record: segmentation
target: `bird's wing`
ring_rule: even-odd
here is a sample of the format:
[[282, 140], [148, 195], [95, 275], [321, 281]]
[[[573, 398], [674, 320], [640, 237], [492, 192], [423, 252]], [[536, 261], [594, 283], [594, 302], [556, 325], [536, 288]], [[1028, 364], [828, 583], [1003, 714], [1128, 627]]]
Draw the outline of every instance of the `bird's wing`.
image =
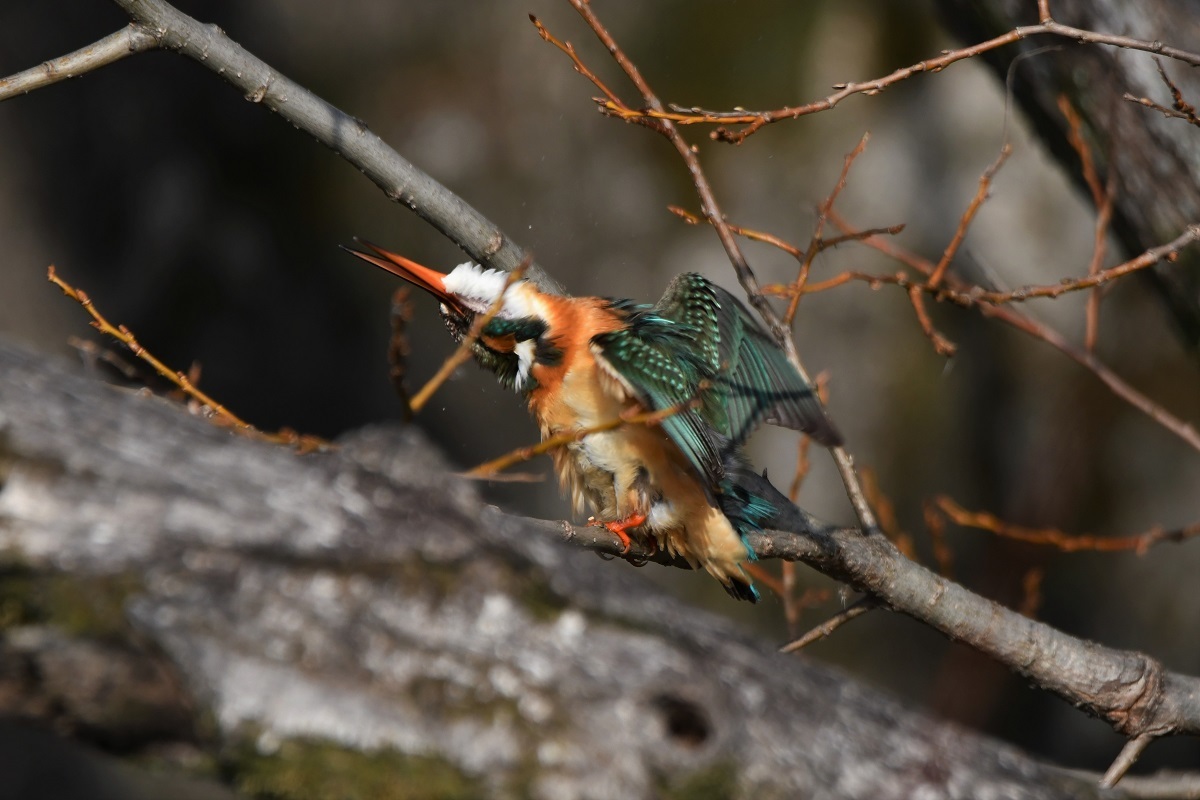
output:
[[717, 312], [719, 305], [713, 284], [703, 277], [694, 273], [685, 273], [678, 276], [669, 284], [661, 298], [653, 308], [653, 312], [659, 317], [687, 327], [692, 341], [692, 353], [715, 373], [720, 367], [720, 356], [719, 343], [721, 334]]
[[661, 410], [696, 401], [699, 407], [685, 407], [664, 419], [661, 424], [663, 431], [681, 450], [700, 475], [704, 476], [710, 486], [717, 486], [724, 474], [719, 444], [704, 413], [708, 389], [711, 384], [711, 372], [704, 363], [690, 354], [691, 338], [682, 326], [651, 314], [639, 318], [629, 328], [597, 335], [591, 339], [591, 347], [598, 363], [606, 373], [649, 410]]
[[711, 286], [717, 304], [716, 315], [719, 326], [719, 348], [721, 367], [716, 378], [719, 390], [724, 394], [728, 423], [727, 434], [733, 442], [742, 443], [758, 425], [764, 422], [803, 431], [825, 446], [835, 446], [841, 443], [841, 437], [821, 405], [812, 386], [803, 379], [771, 336], [761, 328], [748, 309], [734, 296], [720, 287]]

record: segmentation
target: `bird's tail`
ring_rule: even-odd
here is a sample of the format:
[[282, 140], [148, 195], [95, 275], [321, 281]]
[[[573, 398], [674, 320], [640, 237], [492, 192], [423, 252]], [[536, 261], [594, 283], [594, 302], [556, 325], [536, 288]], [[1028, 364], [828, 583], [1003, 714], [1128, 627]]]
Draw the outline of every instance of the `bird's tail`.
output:
[[[760, 531], [779, 511], [768, 499], [750, 491], [739, 478], [752, 474], [748, 465], [731, 453], [726, 460], [726, 475], [721, 484], [717, 499], [721, 510], [745, 545], [748, 560], [755, 560], [756, 554], [746, 541], [747, 534]], [[739, 568], [738, 573], [729, 575], [729, 583], [724, 584], [727, 592], [734, 598], [754, 602], [758, 602], [759, 594], [744, 571]]]
[[735, 599], [756, 603], [762, 598], [748, 576], [739, 568], [739, 573], [727, 576], [729, 581], [721, 584], [729, 595]]

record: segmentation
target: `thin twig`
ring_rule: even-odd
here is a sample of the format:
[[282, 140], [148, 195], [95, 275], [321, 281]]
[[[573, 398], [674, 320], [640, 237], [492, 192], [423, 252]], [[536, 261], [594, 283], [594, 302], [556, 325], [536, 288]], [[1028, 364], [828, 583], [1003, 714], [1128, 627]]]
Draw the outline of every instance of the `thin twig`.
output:
[[1040, 567], [1031, 567], [1024, 575], [1022, 581], [1022, 600], [1017, 610], [1024, 616], [1035, 619], [1043, 600], [1041, 588], [1045, 577], [1045, 569]]
[[1143, 734], [1128, 740], [1099, 783], [1100, 788], [1113, 788], [1137, 760], [1145, 749], [1156, 737], [1150, 734]]
[[908, 295], [918, 321], [924, 333], [930, 340], [938, 354], [945, 357], [952, 357], [956, 352], [956, 346], [937, 331], [934, 326], [925, 307], [923, 289], [919, 286], [913, 285], [908, 288]]
[[[830, 238], [821, 238], [818, 247], [818, 253], [854, 241], [858, 241], [876, 235], [897, 235], [905, 229], [906, 225], [902, 223], [896, 225], [867, 229]], [[741, 237], [771, 245], [787, 253], [797, 260], [803, 260], [805, 252], [775, 235], [727, 222], [731, 231]], [[669, 205], [667, 209], [691, 226], [706, 223], [704, 219], [678, 206]], [[761, 288], [764, 293], [772, 293], [781, 296], [790, 296], [795, 293], [794, 287], [768, 289], [781, 286], [773, 284]], [[808, 284], [801, 290], [802, 294], [814, 293], [819, 290], [811, 288], [815, 284]]]
[[569, 430], [542, 440], [538, 444], [517, 448], [502, 456], [474, 467], [465, 474], [472, 478], [489, 478], [515, 464], [529, 460], [534, 457], [581, 440], [587, 436], [615, 429], [624, 425], [655, 425], [672, 416], [690, 408], [698, 407], [701, 401], [695, 397], [660, 410], [623, 413], [617, 417], [592, 426]]
[[1030, 528], [1006, 522], [987, 512], [972, 512], [965, 509], [950, 498], [944, 495], [936, 498], [935, 502], [942, 511], [960, 526], [985, 530], [1001, 537], [1033, 544], [1050, 546], [1067, 553], [1084, 551], [1091, 552], [1134, 552], [1140, 555], [1161, 542], [1180, 542], [1200, 535], [1200, 522], [1169, 530], [1158, 526], [1134, 535], [1118, 537], [1105, 537], [1090, 535], [1073, 535], [1054, 528]]
[[784, 654], [795, 652], [814, 642], [827, 637], [844, 624], [878, 607], [878, 601], [870, 595], [860, 599], [826, 621], [788, 644], [780, 648], [779, 652]]
[[1200, 119], [1197, 115], [1195, 107], [1185, 100], [1180, 89], [1170, 78], [1160, 60], [1155, 60], [1160, 76], [1172, 95], [1173, 108], [1167, 108], [1145, 97], [1137, 97], [1129, 93], [1122, 95], [1125, 100], [1134, 102], [1158, 111], [1168, 117], [1183, 119], [1195, 126], [1200, 126]]
[[[1084, 279], [1059, 286], [1047, 287], [1029, 287], [1010, 293], [988, 292], [947, 275], [946, 283], [953, 288], [938, 288], [936, 297], [951, 300], [967, 308], [976, 308], [985, 316], [997, 319], [1052, 346], [1094, 374], [1115, 394], [1185, 441], [1190, 446], [1200, 452], [1200, 434], [1194, 426], [1181, 420], [1128, 384], [1092, 353], [1074, 345], [1052, 328], [1012, 309], [990, 303], [994, 302], [1009, 303], [1035, 296], [1056, 296], [1064, 292], [1092, 287], [1166, 259], [1171, 260], [1181, 247], [1200, 239], [1200, 226], [1194, 225], [1172, 243], [1150, 250], [1137, 258]], [[881, 237], [868, 237], [863, 243], [927, 275], [932, 273], [934, 264]], [[873, 280], [908, 287], [911, 283], [886, 276], [875, 276]], [[854, 230], [833, 211], [830, 218], [841, 229], [849, 233]]]
[[[1085, 43], [1140, 50], [1165, 56], [1193, 66], [1200, 66], [1200, 55], [1158, 42], [1113, 35], [1071, 27], [1054, 21], [1047, 14], [1038, 25], [1019, 27], [989, 40], [956, 50], [944, 51], [940, 56], [898, 69], [883, 77], [868, 81], [837, 84], [833, 93], [821, 99], [802, 105], [767, 111], [718, 111], [672, 106], [669, 111], [653, 104], [644, 109], [633, 109], [620, 102], [597, 98], [597, 104], [602, 112], [629, 121], [644, 119], [666, 122], [677, 125], [712, 124], [719, 126], [709, 134], [713, 140], [739, 144], [766, 125], [830, 110], [849, 97], [856, 95], [874, 96], [893, 85], [921, 73], [936, 73], [953, 64], [1034, 36], [1049, 35]], [[738, 130], [730, 130], [727, 125], [744, 126]]]
[[953, 551], [948, 545], [945, 534], [945, 518], [929, 500], [924, 500], [923, 505], [923, 515], [925, 524], [930, 536], [930, 541], [935, 563], [941, 576], [952, 579], [954, 572], [954, 556]]
[[864, 133], [855, 148], [845, 156], [843, 166], [834, 188], [820, 205], [817, 219], [809, 245], [802, 258], [796, 280], [793, 285], [795, 289], [783, 318], [783, 325], [788, 328], [792, 326], [804, 288], [807, 283], [812, 263], [818, 253], [823, 250], [823, 231], [830, 212], [839, 194], [845, 187], [850, 169], [856, 158], [863, 153], [869, 140], [869, 133]]
[[876, 512], [881, 529], [907, 558], [917, 560], [915, 544], [911, 536], [901, 528], [893, 503], [880, 486], [876, 472], [871, 467], [864, 467], [861, 472], [865, 492], [872, 507]]
[[1006, 142], [1002, 147], [997, 159], [988, 167], [980, 177], [977, 191], [961, 217], [955, 232], [928, 280], [929, 286], [935, 288], [939, 286], [949, 266], [957, 252], [975, 215], [987, 199], [992, 179], [1008, 158], [1012, 151], [1011, 145]]
[[529, 18], [543, 40], [553, 45], [565, 54], [572, 60], [574, 68], [577, 72], [586, 78], [603, 93], [607, 101], [617, 106], [624, 107], [624, 103], [620, 99], [580, 58], [576, 52], [573, 45], [568, 41], [561, 40], [552, 35], [535, 14], [529, 14]]
[[[1102, 183], [1099, 177], [1094, 158], [1083, 131], [1083, 122], [1065, 94], [1058, 97], [1058, 105], [1068, 124], [1068, 140], [1080, 160], [1082, 176], [1091, 193], [1093, 204], [1097, 209], [1097, 217], [1094, 229], [1092, 258], [1089, 263], [1088, 276], [1095, 276], [1101, 271], [1107, 248], [1107, 236], [1113, 212], [1116, 183], [1116, 172], [1110, 168], [1107, 183]], [[1084, 348], [1090, 352], [1094, 352], [1098, 337], [1100, 304], [1102, 299], [1102, 287], [1096, 286], [1089, 294], [1085, 314]]]
[[[1088, 275], [1093, 278], [1100, 274], [1107, 249], [1108, 230], [1112, 220], [1116, 184], [1114, 172], [1110, 172], [1098, 211], [1094, 229], [1093, 254], [1089, 264]], [[1103, 295], [1103, 286], [1095, 286], [1089, 295], [1086, 310], [1084, 347], [1089, 352], [1094, 352], [1098, 338], [1100, 305]]]
[[82, 75], [120, 60], [130, 55], [158, 48], [160, 44], [156, 38], [140, 26], [132, 24], [86, 47], [64, 56], [44, 62], [37, 66], [0, 80], [0, 101]]
[[412, 318], [413, 308], [410, 297], [411, 293], [407, 285], [396, 289], [392, 296], [390, 317], [391, 331], [387, 351], [387, 359], [389, 367], [389, 376], [392, 387], [401, 401], [405, 421], [411, 421], [414, 413], [411, 406], [411, 400], [406, 383], [410, 350], [407, 334], [407, 328]]
[[[1150, 250], [1124, 263], [1082, 278], [1048, 285], [1030, 285], [1008, 292], [987, 291], [948, 274], [938, 288], [930, 288], [927, 282], [910, 280], [903, 272], [887, 275], [849, 271], [823, 282], [805, 287], [806, 294], [824, 291], [852, 281], [864, 282], [874, 288], [888, 283], [909, 290], [914, 286], [940, 300], [948, 300], [966, 308], [976, 308], [986, 316], [995, 318], [1051, 345], [1096, 375], [1115, 394], [1181, 438], [1194, 448], [1200, 451], [1200, 435], [1193, 425], [1183, 422], [1125, 382], [1091, 352], [1070, 343], [1061, 334], [1021, 313], [1000, 306], [1040, 297], [1053, 298], [1066, 293], [1098, 287], [1163, 261], [1173, 261], [1180, 250], [1200, 240], [1200, 225], [1192, 225], [1173, 241]], [[874, 232], [854, 229], [834, 210], [830, 210], [830, 218], [844, 234], [928, 276], [937, 268], [933, 263], [890, 242]], [[737, 232], [772, 244], [792, 254], [800, 253], [799, 249], [773, 236], [731, 226]], [[769, 285], [762, 288], [764, 294], [790, 295], [790, 286]], [[701, 220], [681, 209], [671, 207], [674, 213], [693, 224]], [[884, 229], [882, 233], [892, 233], [894, 229]]]
[[58, 276], [52, 264], [47, 271], [47, 278], [84, 309], [92, 318], [92, 326], [101, 332], [116, 339], [126, 346], [136, 357], [146, 362], [159, 374], [210, 412], [214, 421], [253, 438], [294, 447], [302, 454], [332, 446], [329, 442], [310, 435], [301, 435], [289, 429], [283, 429], [275, 433], [264, 432], [240, 418], [195, 386], [194, 382], [185, 374], [170, 368], [142, 346], [131, 331], [124, 325], [113, 325], [102, 315], [85, 292], [73, 287]]

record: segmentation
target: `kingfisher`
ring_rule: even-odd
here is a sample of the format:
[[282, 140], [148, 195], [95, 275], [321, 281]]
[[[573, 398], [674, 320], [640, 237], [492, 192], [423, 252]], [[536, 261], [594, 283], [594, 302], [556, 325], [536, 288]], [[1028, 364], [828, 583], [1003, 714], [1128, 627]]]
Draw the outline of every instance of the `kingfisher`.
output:
[[524, 397], [544, 439], [566, 433], [585, 431], [634, 414], [665, 411], [657, 425], [631, 423], [583, 435], [550, 453], [561, 486], [578, 515], [591, 507], [590, 523], [606, 527], [630, 550], [630, 532], [651, 537], [649, 543], [708, 571], [735, 598], [756, 603], [760, 596], [742, 567], [753, 555], [744, 538], [772, 517], [776, 509], [738, 482], [750, 468], [740, 449], [751, 431], [763, 422], [803, 431], [824, 446], [835, 447], [842, 439], [809, 385], [776, 343], [735, 296], [695, 272], [677, 276], [653, 306], [623, 299], [562, 296], [545, 292], [533, 283], [467, 261], [445, 274], [363, 241], [369, 252], [347, 248], [352, 254], [419, 287], [440, 301], [440, 313], [454, 340], [463, 341], [479, 315], [493, 314], [470, 346], [478, 363]]

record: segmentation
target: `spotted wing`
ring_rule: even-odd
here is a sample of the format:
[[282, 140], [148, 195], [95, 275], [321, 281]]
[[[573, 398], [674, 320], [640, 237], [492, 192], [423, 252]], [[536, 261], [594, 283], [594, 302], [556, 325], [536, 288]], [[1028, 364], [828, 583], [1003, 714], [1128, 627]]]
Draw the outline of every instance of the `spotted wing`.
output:
[[591, 341], [592, 351], [601, 367], [628, 392], [649, 410], [661, 410], [696, 401], [700, 408], [687, 407], [665, 418], [661, 424], [663, 431], [677, 445], [697, 471], [714, 487], [724, 475], [719, 444], [706, 418], [706, 406], [712, 406], [711, 399], [705, 396], [712, 374], [708, 364], [691, 354], [692, 339], [681, 325], [651, 313], [636, 316], [628, 328], [595, 336]]

